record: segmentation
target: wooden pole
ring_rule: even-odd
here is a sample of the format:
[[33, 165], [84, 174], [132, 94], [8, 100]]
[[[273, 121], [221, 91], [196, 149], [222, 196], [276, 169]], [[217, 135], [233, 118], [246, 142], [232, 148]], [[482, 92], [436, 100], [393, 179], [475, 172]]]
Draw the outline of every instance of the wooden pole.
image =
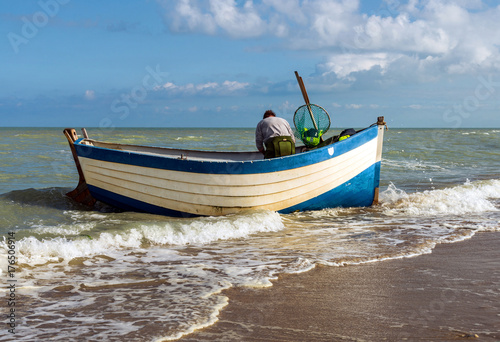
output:
[[315, 129], [319, 132], [319, 130], [313, 114], [311, 109], [309, 100], [304, 84], [302, 79], [299, 75], [297, 71], [295, 71], [295, 74], [301, 91], [308, 110]]
[[96, 203], [96, 199], [92, 197], [88, 189], [85, 179], [78, 157], [76, 150], [74, 146], [74, 142], [78, 139], [78, 135], [77, 135], [75, 130], [71, 128], [66, 128], [63, 132], [67, 139], [72, 153], [79, 176], [79, 181], [77, 187], [73, 190], [67, 193], [66, 195], [76, 201], [91, 207]]

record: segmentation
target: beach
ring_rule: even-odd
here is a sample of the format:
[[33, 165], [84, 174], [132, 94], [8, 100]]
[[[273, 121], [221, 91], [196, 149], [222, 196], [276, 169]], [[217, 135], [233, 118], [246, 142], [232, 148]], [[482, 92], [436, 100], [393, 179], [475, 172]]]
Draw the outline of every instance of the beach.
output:
[[[473, 339], [499, 341], [499, 317], [500, 173], [500, 129], [433, 130], [429, 129], [391, 129], [385, 133], [381, 172], [379, 205], [355, 208], [332, 208], [286, 214], [263, 210], [218, 217], [178, 218], [117, 210], [104, 204], [91, 208], [79, 205], [65, 195], [78, 184], [78, 176], [70, 149], [61, 128], [0, 128], [0, 267], [2, 277], [15, 283], [15, 341], [182, 341], [377, 341]], [[254, 128], [226, 129], [117, 128], [110, 132], [88, 127], [88, 133], [97, 139], [149, 146], [224, 151], [248, 151], [254, 148]], [[11, 340], [7, 327], [0, 332], [0, 340]], [[14, 252], [14, 265], [9, 263]], [[8, 288], [1, 289], [6, 297]]]
[[218, 322], [214, 325], [186, 336], [181, 341], [450, 341], [463, 340], [500, 341], [500, 247], [500, 232], [482, 232], [462, 242], [438, 244], [431, 254], [408, 258], [341, 267], [318, 266], [306, 273], [281, 275], [272, 287], [256, 289], [246, 288], [232, 288], [224, 292], [229, 298], [229, 303], [220, 313]]

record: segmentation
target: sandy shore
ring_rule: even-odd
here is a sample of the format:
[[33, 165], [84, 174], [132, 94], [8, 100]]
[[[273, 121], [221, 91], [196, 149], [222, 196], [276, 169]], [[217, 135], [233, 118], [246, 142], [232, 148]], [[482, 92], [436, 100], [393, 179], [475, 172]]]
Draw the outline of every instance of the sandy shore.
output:
[[309, 272], [296, 275], [284, 275], [277, 280], [272, 287], [263, 289], [232, 289], [226, 292], [230, 302], [222, 311], [216, 324], [187, 336], [181, 341], [405, 341], [450, 341], [461, 340], [500, 341], [500, 233], [478, 233], [471, 239], [458, 243], [438, 245], [431, 254], [411, 258], [345, 267], [319, 267]]

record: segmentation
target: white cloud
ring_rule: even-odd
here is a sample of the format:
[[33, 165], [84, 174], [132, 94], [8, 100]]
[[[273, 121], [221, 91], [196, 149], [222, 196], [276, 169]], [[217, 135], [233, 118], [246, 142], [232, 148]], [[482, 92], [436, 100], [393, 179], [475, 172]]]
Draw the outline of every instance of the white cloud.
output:
[[163, 86], [158, 86], [153, 89], [157, 90], [163, 88], [163, 89], [170, 90], [174, 90], [179, 89], [177, 88], [179, 87], [174, 84], [170, 82], [165, 83]]
[[390, 63], [401, 57], [401, 55], [394, 55], [386, 53], [373, 53], [369, 54], [344, 54], [334, 55], [329, 58], [328, 62], [321, 64], [320, 69], [325, 70], [324, 74], [331, 72], [335, 73], [340, 78], [344, 78], [353, 73], [369, 70], [376, 66], [380, 67], [382, 73], [384, 73]]
[[204, 90], [215, 89], [218, 87], [218, 84], [214, 82], [208, 82], [210, 83], [200, 84], [196, 86], [196, 90], [200, 91]]
[[93, 90], [86, 90], [84, 95], [85, 99], [90, 100], [94, 100], [95, 98], [95, 91]]
[[[212, 35], [222, 32], [234, 38], [242, 38], [259, 37], [265, 35], [274, 35], [278, 37], [289, 38], [293, 37], [306, 40], [311, 37], [311, 33], [318, 38], [327, 42], [337, 41], [341, 33], [351, 29], [352, 25], [352, 18], [357, 16], [358, 0], [313, 0], [309, 1], [289, 0], [266, 0], [256, 1], [256, 5], [252, 0], [239, 1], [233, 0], [157, 0], [165, 10], [165, 22], [168, 27], [175, 32], [200, 32]], [[300, 32], [310, 32], [304, 35]], [[298, 32], [301, 37], [297, 37]]]
[[[188, 32], [195, 31], [199, 31], [210, 34], [214, 34], [216, 30], [216, 25], [211, 15], [207, 13], [203, 13], [196, 2], [193, 4], [191, 0], [178, 0], [171, 17], [169, 16], [171, 28], [177, 31], [184, 31]], [[170, 8], [172, 1], [166, 0], [163, 3], [165, 7]]]
[[222, 83], [222, 87], [221, 88], [229, 92], [232, 92], [246, 88], [249, 84], [247, 83], [243, 83], [235, 81], [227, 81], [227, 80]]
[[170, 94], [191, 95], [210, 95], [214, 94], [223, 95], [229, 95], [238, 91], [246, 89], [249, 85], [249, 83], [245, 83], [234, 81], [229, 81], [227, 80], [222, 83], [212, 82], [197, 84], [190, 83], [183, 85], [177, 85], [171, 82], [168, 82], [160, 86], [154, 88], [155, 91], [164, 91]]
[[417, 104], [414, 104], [407, 106], [412, 109], [419, 110], [417, 109], [421, 109], [424, 107], [421, 105]]
[[[406, 3], [385, 1], [386, 8], [372, 15], [359, 12], [359, 0], [241, 0], [158, 0], [166, 10], [166, 23], [173, 32], [200, 32], [213, 35], [222, 34], [237, 39], [243, 39], [273, 35], [283, 39], [283, 45], [296, 50], [315, 50], [326, 60], [319, 66], [327, 73], [334, 73], [340, 78], [357, 79], [351, 75], [377, 69], [382, 74], [392, 69], [399, 73], [416, 75], [412, 68], [417, 65], [419, 74], [428, 74], [424, 79], [430, 79], [444, 73], [452, 74], [474, 72], [481, 68], [500, 70], [500, 26], [498, 22], [500, 7], [489, 7], [480, 0], [428, 0], [424, 1], [410, 0]], [[401, 64], [406, 61], [411, 65], [406, 68]]]
[[360, 104], [347, 104], [345, 107], [348, 109], [360, 109], [364, 106]]
[[273, 9], [279, 14], [295, 23], [303, 24], [307, 23], [307, 18], [298, 0], [263, 0], [263, 3], [270, 8], [275, 8]]
[[422, 20], [411, 21], [407, 14], [401, 14], [394, 18], [390, 17], [384, 18], [377, 16], [372, 16], [366, 19], [364, 23], [356, 28], [357, 37], [364, 37], [363, 44], [358, 44], [358, 48], [362, 50], [385, 50], [411, 52], [415, 52], [429, 54], [439, 54], [446, 53], [457, 44], [457, 40], [450, 37], [449, 33], [441, 27], [436, 25], [430, 25], [429, 22]]
[[[452, 2], [439, 0], [429, 0], [418, 9], [413, 2], [402, 8], [396, 17], [364, 16], [361, 24], [354, 27], [355, 34], [343, 41], [343, 49], [342, 53], [332, 52], [319, 67], [324, 73], [333, 72], [340, 78], [355, 80], [357, 73], [372, 70], [377, 66], [381, 76], [390, 71], [399, 78], [404, 75], [421, 80], [431, 80], [441, 77], [445, 74], [461, 74], [468, 73], [475, 74], [480, 71], [500, 70], [499, 48], [500, 44], [500, 26], [496, 20], [500, 15], [500, 7], [485, 10], [477, 1]], [[475, 11], [468, 11], [472, 7]]]
[[173, 31], [182, 32], [200, 32], [212, 35], [216, 34], [218, 28], [230, 36], [239, 38], [246, 37], [255, 37], [263, 35], [266, 31], [267, 27], [260, 15], [254, 7], [252, 1], [245, 1], [241, 7], [235, 0], [211, 0], [207, 1], [189, 0], [163, 0], [159, 1], [166, 11], [166, 23]]
[[320, 44], [328, 46], [335, 45], [340, 42], [340, 38], [352, 30], [352, 26], [359, 20], [359, 16], [356, 12], [358, 8], [358, 1], [345, 0], [347, 1], [312, 1], [309, 13], [310, 21], [310, 29], [316, 37], [312, 37]]
[[242, 8], [238, 8], [235, 0], [210, 0], [210, 9], [216, 24], [231, 36], [236, 37], [251, 37], [260, 36], [266, 32], [266, 25], [254, 8], [252, 1], [245, 1]]

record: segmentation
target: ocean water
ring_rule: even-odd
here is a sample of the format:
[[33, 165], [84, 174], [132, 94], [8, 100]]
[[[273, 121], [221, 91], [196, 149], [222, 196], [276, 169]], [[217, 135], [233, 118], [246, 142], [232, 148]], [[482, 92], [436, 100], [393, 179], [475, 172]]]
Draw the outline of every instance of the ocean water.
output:
[[[337, 208], [283, 215], [274, 212], [262, 211], [223, 217], [173, 218], [140, 213], [120, 212], [104, 204], [93, 210], [71, 201], [64, 195], [76, 186], [78, 178], [67, 142], [60, 128], [0, 128], [0, 266], [2, 283], [15, 284], [15, 337], [17, 341], [158, 341], [175, 340], [217, 321], [218, 314], [229, 301], [222, 290], [232, 287], [268, 287], [279, 274], [305, 272], [320, 264], [335, 267], [415, 256], [431, 252], [436, 244], [460, 241], [483, 231], [500, 231], [500, 129], [460, 129], [446, 130], [390, 128], [385, 134], [381, 174], [381, 205], [365, 208]], [[117, 129], [104, 131], [88, 128], [89, 135], [93, 138], [126, 143], [211, 150], [254, 150], [254, 129]], [[0, 341], [10, 341], [13, 337], [5, 324], [0, 333]], [[14, 272], [9, 272], [8, 255], [15, 255]], [[9, 288], [4, 286], [0, 290], [5, 299], [9, 297]], [[332, 134], [342, 130], [332, 129]]]

